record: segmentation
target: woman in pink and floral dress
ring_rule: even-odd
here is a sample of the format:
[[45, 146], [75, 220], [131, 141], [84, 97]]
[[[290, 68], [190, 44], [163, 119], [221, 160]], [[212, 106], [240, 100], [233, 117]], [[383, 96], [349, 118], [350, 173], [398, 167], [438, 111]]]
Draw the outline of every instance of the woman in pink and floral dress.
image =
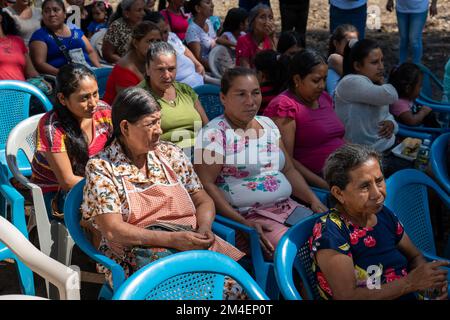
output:
[[[322, 212], [327, 210], [306, 183], [303, 177], [293, 166], [291, 159], [285, 156], [285, 149], [280, 139], [280, 133], [273, 121], [266, 117], [256, 115], [260, 106], [262, 98], [259, 84], [254, 71], [239, 67], [227, 71], [222, 78], [221, 99], [224, 106], [224, 115], [215, 118], [202, 129], [196, 142], [195, 169], [209, 195], [213, 198], [218, 212], [229, 218], [256, 229], [260, 236], [261, 244], [267, 257], [271, 257], [278, 241], [287, 229], [284, 223], [287, 218], [299, 204], [291, 199], [292, 194], [310, 206], [313, 211]], [[237, 246], [246, 251], [246, 243], [238, 238]]]

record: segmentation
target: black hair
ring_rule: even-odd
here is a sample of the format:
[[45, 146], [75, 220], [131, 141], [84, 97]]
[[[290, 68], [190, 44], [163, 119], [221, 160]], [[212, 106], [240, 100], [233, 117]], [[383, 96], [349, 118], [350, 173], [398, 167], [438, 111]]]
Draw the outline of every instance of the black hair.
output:
[[[59, 121], [66, 132], [65, 141], [67, 152], [72, 164], [72, 168], [75, 175], [79, 175], [83, 176], [86, 164], [89, 158], [88, 151], [88, 144], [80, 127], [79, 123], [68, 108], [62, 104], [57, 98], [54, 107], [54, 111], [57, 115]], [[56, 93], [61, 93], [66, 99], [79, 88], [80, 81], [86, 78], [96, 79], [95, 74], [88, 68], [81, 64], [66, 64], [60, 68], [56, 78]]]
[[254, 63], [256, 70], [262, 72], [268, 80], [268, 81], [273, 87], [275, 92], [279, 93], [286, 88], [288, 77], [287, 79], [289, 60], [290, 60], [288, 56], [284, 56], [280, 54], [273, 50], [264, 50], [257, 53], [255, 57]]
[[359, 33], [357, 29], [354, 25], [348, 24], [342, 24], [337, 27], [332, 34], [330, 38], [329, 43], [328, 56], [336, 52], [336, 47], [334, 43], [334, 41], [340, 42], [341, 41], [345, 38], [346, 34], [352, 32], [356, 32], [359, 36]]
[[0, 9], [1, 11], [1, 19], [2, 17], [1, 26], [2, 30], [5, 35], [17, 35], [19, 34], [17, 26], [15, 22], [11, 16], [5, 11]]
[[156, 11], [151, 11], [153, 12], [147, 12], [144, 17], [145, 22], [146, 21], [149, 21], [154, 23], [157, 24], [161, 21], [165, 21], [165, 19], [164, 17], [161, 13]]
[[[41, 7], [42, 13], [44, 12], [44, 9], [48, 2], [53, 2], [57, 3], [59, 7], [61, 7], [65, 15], [66, 13], [66, 18], [67, 18], [66, 9], [64, 2], [61, 0], [44, 0]], [[46, 27], [44, 23], [42, 18], [41, 23], [41, 27], [47, 28]]]
[[92, 6], [93, 6], [89, 13], [90, 14], [89, 19], [92, 20], [92, 9], [95, 7], [103, 7], [105, 11], [105, 20], [108, 21], [108, 20], [111, 16], [113, 13], [113, 9], [111, 5], [108, 5], [108, 7], [104, 1], [95, 1], [97, 2], [93, 2]]
[[304, 78], [311, 73], [313, 68], [319, 64], [323, 64], [327, 65], [325, 57], [315, 50], [311, 49], [305, 49], [295, 54], [290, 61], [289, 66], [289, 72], [288, 83], [290, 88], [292, 89], [296, 86], [293, 79], [294, 75], [298, 75], [302, 78]]
[[237, 77], [246, 76], [254, 76], [256, 79], [256, 72], [253, 70], [248, 68], [240, 67], [234, 67], [236, 68], [231, 68], [227, 70], [226, 70], [221, 79], [221, 91], [223, 94], [227, 94], [233, 82]]
[[227, 13], [227, 14], [224, 20], [221, 35], [225, 32], [234, 32], [240, 28], [241, 23], [244, 23], [245, 21], [248, 17], [248, 13], [245, 9], [241, 8], [231, 8]]
[[350, 74], [354, 74], [357, 72], [354, 68], [354, 63], [356, 62], [362, 64], [365, 58], [369, 55], [371, 51], [380, 48], [379, 44], [373, 40], [369, 39], [362, 39], [353, 44], [353, 42], [349, 41], [346, 46], [344, 51], [343, 68], [343, 76]]
[[[152, 31], [155, 30], [159, 31], [161, 35], [160, 30], [156, 24], [150, 21], [144, 21], [136, 25], [133, 29], [132, 36], [132, 40], [136, 40], [139, 41]], [[131, 50], [135, 49], [131, 41], [130, 44], [129, 50]]]
[[129, 87], [118, 94], [113, 103], [111, 113], [113, 129], [113, 134], [107, 143], [108, 146], [115, 138], [119, 138], [122, 134], [120, 124], [124, 119], [131, 123], [135, 123], [144, 116], [149, 115], [161, 110], [159, 103], [155, 99], [147, 90], [137, 87]]
[[416, 85], [419, 81], [423, 75], [419, 67], [415, 63], [406, 62], [397, 67], [393, 68], [390, 73], [388, 82], [394, 86], [398, 94], [399, 98], [409, 98]]
[[294, 30], [289, 30], [291, 31], [286, 31], [282, 32], [279, 38], [277, 46], [277, 51], [282, 54], [284, 54], [287, 50], [296, 45], [302, 49], [304, 49], [306, 46], [305, 40], [304, 36], [299, 34], [298, 32]]
[[186, 13], [190, 13], [194, 16], [198, 15], [195, 9], [196, 6], [199, 5], [202, 0], [186, 0], [184, 4], [184, 8]]
[[167, 5], [167, 1], [165, 0], [159, 0], [158, 7], [158, 11], [160, 11], [166, 9]]

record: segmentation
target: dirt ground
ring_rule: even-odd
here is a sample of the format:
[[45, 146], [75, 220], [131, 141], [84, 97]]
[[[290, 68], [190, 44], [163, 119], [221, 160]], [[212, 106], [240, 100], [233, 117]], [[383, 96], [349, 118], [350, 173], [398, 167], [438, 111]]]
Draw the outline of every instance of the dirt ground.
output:
[[[427, 66], [442, 79], [445, 64], [450, 56], [450, 1], [446, 0], [438, 0], [438, 15], [428, 18], [423, 36], [424, 51], [423, 60], [423, 64]], [[386, 70], [390, 70], [391, 67], [397, 63], [398, 55], [398, 33], [397, 22], [395, 12], [388, 12], [385, 8], [386, 0], [368, 0], [368, 7], [373, 5], [380, 7], [381, 19], [381, 30], [366, 30], [366, 37], [377, 40], [382, 47], [385, 59]], [[328, 0], [310, 0], [310, 6], [306, 38], [307, 46], [319, 50], [325, 55], [327, 52], [329, 33], [329, 9]], [[239, 0], [215, 0], [215, 14], [223, 18], [229, 9], [237, 6]], [[281, 31], [281, 21], [279, 11], [279, 2], [276, 0], [271, 0], [271, 5], [273, 9], [278, 30]]]
[[[424, 50], [423, 63], [427, 66], [442, 79], [444, 66], [450, 55], [450, 0], [438, 0], [438, 15], [432, 18], [428, 18], [425, 30], [423, 34]], [[382, 47], [385, 58], [386, 70], [390, 69], [397, 62], [398, 52], [398, 31], [395, 13], [386, 12], [385, 6], [386, 0], [369, 0], [368, 5], [378, 5], [381, 11], [381, 31], [371, 30], [366, 31], [366, 37], [376, 39]], [[328, 0], [311, 0], [307, 32], [307, 46], [319, 50], [325, 55], [327, 51], [329, 32]], [[0, 262], [0, 295], [19, 293], [18, 279], [13, 264], [6, 262]], [[72, 263], [80, 266], [82, 271], [95, 272], [95, 265], [75, 247]], [[215, 8], [215, 14], [223, 19], [230, 8], [237, 6], [238, 0], [214, 0]], [[81, 299], [96, 299], [100, 285], [83, 281], [81, 285]], [[278, 7], [278, 1], [272, 0], [271, 2], [278, 30], [280, 31], [281, 25]], [[40, 296], [45, 296], [43, 280], [36, 276], [36, 293]], [[33, 233], [30, 238], [36, 243], [36, 237]], [[83, 274], [82, 279], [87, 279]], [[113, 0], [113, 4], [118, 2]], [[439, 243], [443, 243], [441, 238]]]

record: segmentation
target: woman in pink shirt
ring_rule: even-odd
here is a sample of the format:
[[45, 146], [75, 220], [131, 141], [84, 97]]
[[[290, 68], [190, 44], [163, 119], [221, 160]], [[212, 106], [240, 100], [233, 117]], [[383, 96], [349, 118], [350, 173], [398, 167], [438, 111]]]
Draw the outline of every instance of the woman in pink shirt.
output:
[[188, 16], [182, 11], [185, 0], [167, 0], [168, 4], [167, 8], [159, 12], [164, 16], [164, 17], [172, 32], [174, 32], [180, 39], [180, 40], [184, 41], [189, 24], [188, 21]]
[[335, 113], [331, 97], [324, 91], [328, 68], [325, 58], [315, 51], [311, 50], [305, 50], [296, 54], [292, 59], [289, 66], [289, 88], [271, 101], [264, 112], [265, 116], [271, 117], [280, 129], [283, 142], [288, 152], [293, 159], [296, 167], [310, 184], [322, 188], [329, 188], [322, 176], [322, 171], [325, 161], [330, 154], [345, 143], [343, 138], [345, 133], [344, 126]]
[[272, 9], [266, 5], [259, 4], [250, 11], [248, 19], [249, 23], [249, 30], [247, 34], [239, 37], [236, 46], [236, 66], [240, 66], [254, 69], [254, 58], [259, 51], [272, 49], [276, 51], [275, 27]]

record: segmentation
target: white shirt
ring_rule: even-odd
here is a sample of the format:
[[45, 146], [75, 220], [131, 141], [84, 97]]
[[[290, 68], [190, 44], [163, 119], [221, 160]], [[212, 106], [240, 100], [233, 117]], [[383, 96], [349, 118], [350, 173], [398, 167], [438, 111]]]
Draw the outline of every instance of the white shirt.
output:
[[188, 44], [192, 42], [199, 42], [201, 49], [201, 56], [203, 59], [207, 59], [210, 51], [215, 46], [216, 42], [217, 35], [211, 22], [208, 18], [205, 23], [208, 25], [208, 32], [206, 32], [199, 26], [193, 21], [188, 27], [185, 39], [186, 43]]

